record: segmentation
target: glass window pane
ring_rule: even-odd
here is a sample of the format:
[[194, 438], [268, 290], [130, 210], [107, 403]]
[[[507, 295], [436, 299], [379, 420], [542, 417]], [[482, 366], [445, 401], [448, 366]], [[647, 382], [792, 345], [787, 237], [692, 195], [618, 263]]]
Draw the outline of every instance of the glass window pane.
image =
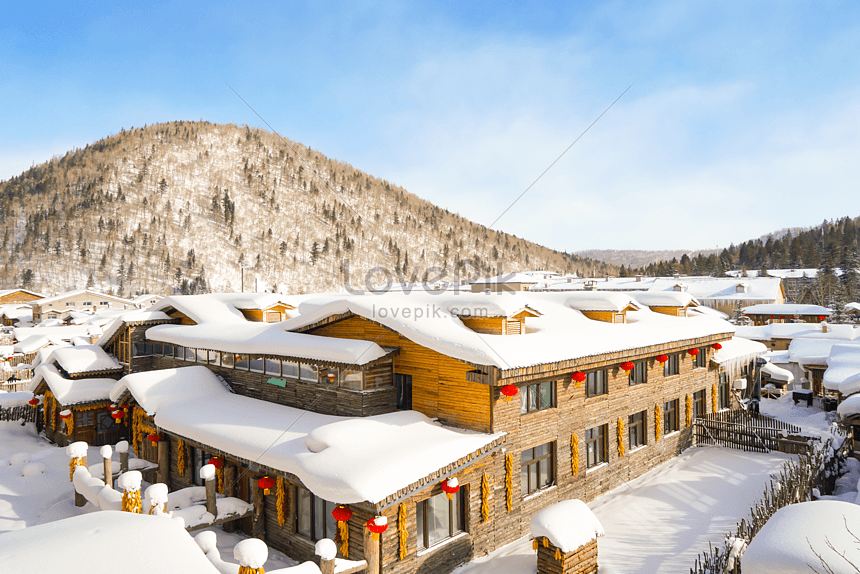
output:
[[462, 531], [463, 529], [463, 515], [461, 501], [464, 495], [464, 491], [462, 488], [458, 493], [454, 495], [451, 502], [452, 522], [453, 530], [452, 535]]
[[538, 475], [538, 468], [539, 464], [535, 463], [528, 466], [529, 472], [529, 483], [531, 491], [537, 490], [539, 488]]
[[362, 375], [361, 371], [342, 370], [341, 373], [340, 387], [351, 390], [361, 390], [362, 386]]
[[269, 375], [280, 376], [281, 374], [280, 370], [281, 368], [281, 364], [280, 360], [269, 358], [265, 358], [265, 373]]
[[416, 509], [417, 531], [418, 548], [426, 548], [425, 533], [425, 516], [427, 501], [422, 501], [417, 504]]
[[208, 356], [209, 360], [209, 364], [215, 366], [221, 366], [221, 352], [217, 351], [209, 351]]
[[314, 535], [313, 537], [316, 541], [325, 537], [325, 501], [319, 497], [313, 496], [314, 506]]
[[525, 495], [529, 493], [528, 472], [529, 466], [523, 465], [521, 468], [521, 495]]
[[544, 459], [539, 462], [539, 471], [538, 484], [542, 487], [548, 486], [551, 482], [550, 469], [550, 459]]
[[553, 406], [552, 394], [553, 382], [544, 382], [539, 385], [540, 397], [540, 408], [544, 409], [549, 408]]
[[533, 449], [527, 449], [521, 453], [521, 464], [525, 464], [530, 461], [534, 459], [534, 453]]
[[430, 498], [428, 506], [428, 524], [429, 528], [428, 537], [429, 546], [439, 543], [450, 536], [450, 509], [448, 501], [444, 493]]
[[529, 402], [528, 406], [528, 410], [531, 411], [537, 410], [537, 392], [536, 385], [528, 385], [528, 398]]
[[235, 364], [235, 355], [231, 353], [222, 353], [222, 366], [229, 368], [234, 368]]
[[298, 378], [299, 367], [297, 362], [289, 361], [282, 361], [282, 376], [294, 378]]
[[306, 363], [300, 363], [300, 377], [302, 381], [313, 383], [317, 383], [317, 377], [315, 367]]
[[325, 501], [325, 537], [334, 540], [337, 533], [337, 528], [335, 520], [332, 513], [336, 505], [333, 502]]
[[235, 368], [238, 370], [249, 371], [249, 356], [245, 354], [235, 354]]
[[256, 355], [251, 355], [249, 358], [250, 372], [264, 373], [265, 360], [262, 356]]
[[204, 350], [196, 350], [196, 362], [206, 364], [208, 361], [208, 351]]
[[521, 406], [521, 414], [524, 414], [528, 412], [528, 388], [529, 387], [525, 386], [520, 388]]
[[302, 488], [297, 488], [297, 529], [298, 533], [307, 537], [311, 538], [311, 496], [310, 492]]

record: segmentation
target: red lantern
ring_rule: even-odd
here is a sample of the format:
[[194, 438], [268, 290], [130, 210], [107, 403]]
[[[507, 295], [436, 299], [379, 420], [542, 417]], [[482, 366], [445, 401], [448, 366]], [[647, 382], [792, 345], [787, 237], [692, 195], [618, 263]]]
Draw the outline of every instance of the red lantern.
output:
[[586, 374], [580, 371], [576, 371], [571, 376], [572, 380], [575, 381], [575, 385], [578, 389], [580, 387], [582, 382], [586, 380], [587, 377]]
[[369, 519], [366, 524], [367, 528], [371, 531], [373, 540], [378, 540], [380, 534], [387, 530], [388, 524], [387, 518], [383, 516], [377, 516], [377, 517]]
[[61, 412], [60, 412], [59, 416], [63, 419], [67, 419], [71, 417], [72, 415], [71, 411], [65, 410]]
[[28, 401], [28, 402], [31, 406], [35, 408], [39, 403], [39, 401], [37, 398], [33, 397], [33, 398]]
[[715, 343], [710, 346], [714, 349], [717, 350], [723, 349], [721, 343]]
[[159, 442], [160, 438], [157, 434], [149, 434], [147, 438], [151, 443], [155, 444]]
[[445, 493], [448, 500], [452, 500], [453, 495], [459, 491], [460, 488], [457, 477], [452, 477], [442, 482], [441, 487]]
[[346, 522], [350, 520], [353, 514], [351, 510], [347, 507], [342, 505], [338, 505], [333, 509], [332, 514], [333, 518], [338, 522]]
[[116, 410], [112, 411], [111, 416], [113, 418], [119, 423], [124, 416], [124, 415], [123, 411], [119, 410]]
[[774, 315], [770, 315], [770, 318], [773, 319], [776, 317]]
[[784, 320], [785, 318], [785, 316], [780, 316], [780, 318]]
[[213, 466], [217, 469], [219, 469], [223, 467], [223, 460], [218, 457], [214, 457], [209, 459], [208, 464], [214, 465]]
[[693, 357], [697, 356], [700, 352], [698, 348], [693, 348], [688, 350], [688, 354]]
[[504, 401], [510, 401], [512, 397], [516, 396], [520, 390], [514, 385], [508, 384], [501, 387], [501, 394], [505, 397]]
[[657, 361], [662, 364], [665, 364], [668, 360], [668, 356], [664, 354], [657, 356]]
[[276, 481], [272, 478], [268, 476], [264, 476], [258, 480], [258, 484], [259, 488], [263, 489], [264, 495], [269, 495], [272, 488], [276, 485]]
[[627, 361], [622, 363], [621, 362], [620, 368], [628, 372], [634, 369], [635, 366], [633, 362]]
[[821, 321], [825, 320], [826, 317], [822, 315], [817, 318]]

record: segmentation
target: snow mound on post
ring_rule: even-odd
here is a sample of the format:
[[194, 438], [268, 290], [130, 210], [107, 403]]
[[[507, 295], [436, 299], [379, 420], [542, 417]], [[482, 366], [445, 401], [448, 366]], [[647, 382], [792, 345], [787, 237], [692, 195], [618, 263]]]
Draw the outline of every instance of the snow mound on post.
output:
[[131, 491], [136, 491], [140, 489], [142, 480], [142, 475], [140, 471], [129, 471], [124, 473], [117, 478], [116, 485], [119, 489]]
[[315, 554], [323, 560], [332, 560], [336, 557], [337, 551], [337, 546], [331, 539], [325, 538], [318, 541], [315, 545]]
[[266, 544], [262, 540], [251, 538], [239, 542], [234, 548], [233, 554], [235, 559], [243, 566], [256, 569], [262, 568], [268, 558], [268, 549]]
[[157, 483], [148, 487], [145, 492], [145, 499], [149, 502], [151, 506], [166, 504], [168, 500], [168, 488], [166, 484], [161, 483]]
[[217, 551], [217, 536], [215, 532], [211, 531], [204, 531], [194, 537], [194, 540], [203, 552], [203, 553], [208, 555], [213, 549]]
[[116, 445], [116, 452], [119, 453], [128, 453], [129, 443], [124, 440], [119, 442]]
[[78, 441], [70, 444], [66, 448], [66, 454], [71, 458], [81, 458], [87, 456], [88, 446], [86, 442], [82, 441]]
[[110, 445], [105, 445], [100, 448], [100, 453], [103, 459], [108, 459], [112, 457], [112, 449]]
[[773, 515], [750, 543], [742, 558], [743, 574], [807, 574], [813, 569], [823, 572], [822, 559], [835, 572], [854, 571], [853, 567], [845, 570], [846, 563], [860, 564], [860, 549], [855, 536], [860, 534], [860, 507], [851, 503], [834, 500], [822, 500], [791, 505], [783, 508]]
[[216, 473], [216, 467], [212, 464], [206, 464], [200, 468], [199, 473], [201, 479], [205, 481], [211, 480], [215, 477]]
[[530, 526], [532, 538], [545, 537], [563, 552], [571, 552], [597, 538], [605, 535], [604, 529], [592, 511], [580, 500], [573, 499], [561, 502], [548, 507], [540, 512], [531, 519]]

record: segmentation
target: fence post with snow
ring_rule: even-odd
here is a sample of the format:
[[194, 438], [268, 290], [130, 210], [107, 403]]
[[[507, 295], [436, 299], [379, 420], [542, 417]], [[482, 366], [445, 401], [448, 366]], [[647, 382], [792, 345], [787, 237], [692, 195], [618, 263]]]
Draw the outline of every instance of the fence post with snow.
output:
[[123, 490], [122, 499], [122, 510], [128, 512], [141, 514], [142, 510], [141, 494], [140, 491], [142, 479], [142, 474], [138, 471], [130, 471], [120, 475], [116, 481], [117, 487]]
[[218, 516], [216, 500], [216, 467], [212, 464], [206, 464], [201, 467], [199, 471], [200, 478], [204, 481], [206, 498], [206, 510], [214, 517]]
[[251, 538], [240, 541], [234, 548], [234, 559], [238, 562], [240, 566], [238, 574], [264, 574], [263, 566], [268, 558], [268, 547], [262, 540], [254, 538]]
[[596, 574], [598, 570], [598, 553], [597, 538], [605, 534], [603, 527], [588, 507], [581, 500], [566, 500], [546, 508], [533, 517], [530, 523], [530, 528], [534, 547], [537, 552], [537, 574]]
[[112, 476], [112, 448], [108, 445], [101, 446], [100, 452], [103, 462], [103, 477], [106, 485], [113, 485]]
[[[66, 448], [66, 453], [70, 459], [69, 465], [70, 475], [70, 482], [74, 483], [74, 479], [75, 469], [79, 466], [86, 468], [87, 464], [87, 459], [88, 443], [81, 441], [69, 444]], [[83, 507], [86, 503], [86, 498], [75, 490], [75, 507]]]
[[129, 468], [129, 459], [128, 450], [129, 446], [128, 442], [123, 440], [116, 444], [116, 450], [119, 454], [120, 469], [120, 473], [128, 472]]

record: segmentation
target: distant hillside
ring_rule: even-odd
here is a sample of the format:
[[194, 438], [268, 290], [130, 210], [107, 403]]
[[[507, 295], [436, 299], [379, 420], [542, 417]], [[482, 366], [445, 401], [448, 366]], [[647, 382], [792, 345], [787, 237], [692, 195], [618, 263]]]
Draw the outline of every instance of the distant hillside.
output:
[[44, 292], [89, 287], [125, 296], [145, 292], [161, 293], [240, 290], [240, 266], [245, 267], [245, 289], [275, 289], [282, 292], [316, 292], [343, 288], [347, 260], [351, 284], [363, 288], [367, 271], [379, 267], [373, 282], [432, 279], [453, 280], [456, 273], [466, 277], [537, 268], [561, 272], [617, 273], [617, 268], [553, 250], [477, 224], [419, 198], [400, 187], [269, 132], [237, 125], [217, 125], [204, 122], [173, 122], [126, 130], [37, 166], [0, 185], [0, 287], [25, 286]]
[[685, 254], [689, 257], [694, 257], [700, 254], [706, 256], [720, 252], [717, 250], [702, 250], [698, 251], [680, 250], [604, 250], [593, 249], [577, 251], [575, 255], [604, 262], [608, 264], [619, 266], [623, 265], [628, 268], [638, 269], [660, 261], [670, 261], [674, 258], [681, 259]]

